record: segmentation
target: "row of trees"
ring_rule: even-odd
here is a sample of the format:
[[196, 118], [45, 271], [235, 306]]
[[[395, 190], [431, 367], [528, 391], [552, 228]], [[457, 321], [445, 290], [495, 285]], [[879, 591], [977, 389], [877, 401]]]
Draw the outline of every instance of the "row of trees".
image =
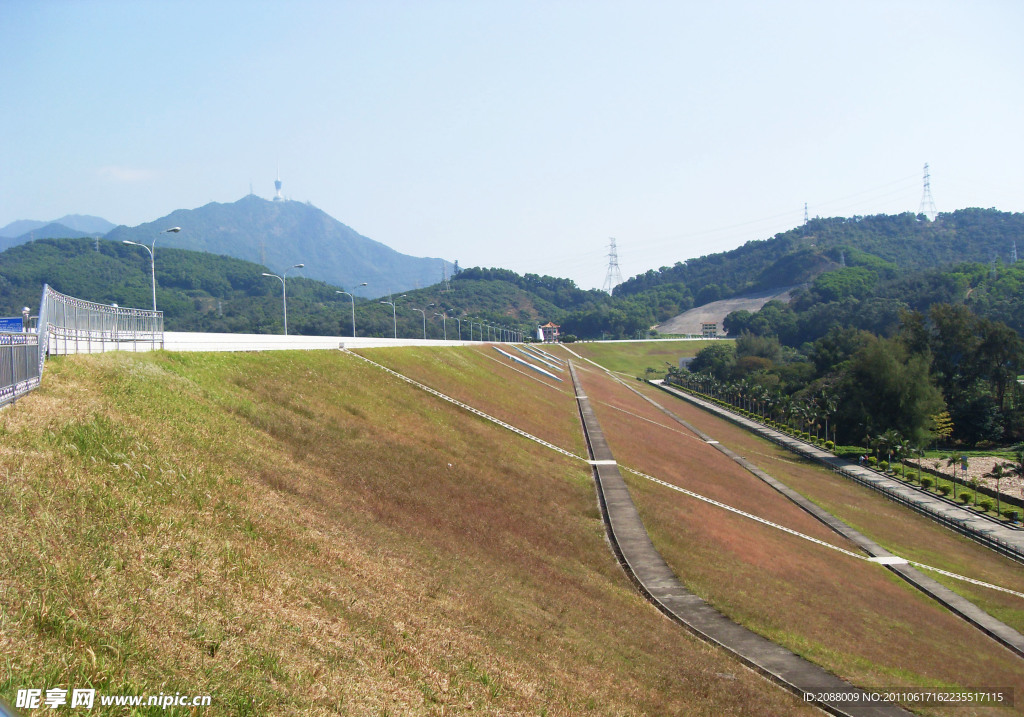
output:
[[[837, 441], [852, 444], [893, 429], [918, 446], [941, 440], [953, 446], [987, 446], [1024, 440], [1024, 389], [1016, 378], [1024, 372], [1024, 341], [1005, 325], [976, 316], [963, 306], [934, 305], [928, 314], [905, 312], [898, 334], [888, 338], [853, 328], [834, 328], [817, 340], [798, 348], [783, 346], [776, 337], [745, 332], [734, 342], [719, 342], [701, 351], [688, 368], [694, 380], [714, 379], [713, 389], [721, 393], [728, 386], [741, 386], [743, 396], [759, 396], [755, 403], [776, 408], [785, 396], [798, 404], [835, 405], [826, 412], [834, 423]], [[953, 431], [946, 437], [936, 420], [947, 415]]]

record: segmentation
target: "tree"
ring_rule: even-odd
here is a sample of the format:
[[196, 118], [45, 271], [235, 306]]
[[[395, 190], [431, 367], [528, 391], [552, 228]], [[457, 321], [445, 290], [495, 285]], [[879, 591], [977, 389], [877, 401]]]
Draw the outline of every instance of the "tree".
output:
[[954, 429], [954, 425], [951, 417], [948, 411], [944, 411], [929, 417], [930, 425], [929, 431], [937, 443], [941, 441], [947, 440], [953, 435]]
[[953, 471], [953, 479], [951, 482], [953, 496], [954, 502], [957, 496], [956, 485], [956, 470], [958, 465], [963, 465], [967, 460], [967, 455], [962, 453], [953, 453], [946, 458], [947, 467], [952, 465]]
[[732, 342], [719, 341], [712, 344], [701, 350], [690, 364], [690, 370], [695, 373], [708, 373], [720, 381], [728, 380], [731, 376], [736, 359], [734, 346]]
[[901, 342], [894, 339], [871, 339], [851, 360], [838, 383], [839, 406], [837, 414], [847, 437], [893, 429], [914, 442], [923, 442], [929, 435], [930, 417], [946, 409], [942, 395], [931, 379], [927, 357], [909, 354]]
[[[826, 440], [828, 440], [828, 421], [836, 412], [838, 404], [838, 400], [836, 396], [828, 394], [823, 394], [821, 398], [821, 408], [825, 423], [825, 428]], [[835, 441], [835, 427], [833, 423], [833, 435], [832, 440]]]
[[905, 459], [912, 455], [913, 447], [911, 441], [900, 436], [893, 447], [893, 452], [896, 458], [901, 463], [901, 475], [904, 480], [906, 477], [906, 468]]
[[996, 483], [996, 510], [997, 516], [1001, 515], [1000, 494], [1000, 484], [1001, 480], [1014, 472], [1015, 468], [1014, 464], [1010, 463], [999, 463], [994, 465], [991, 471], [984, 475], [995, 479]]

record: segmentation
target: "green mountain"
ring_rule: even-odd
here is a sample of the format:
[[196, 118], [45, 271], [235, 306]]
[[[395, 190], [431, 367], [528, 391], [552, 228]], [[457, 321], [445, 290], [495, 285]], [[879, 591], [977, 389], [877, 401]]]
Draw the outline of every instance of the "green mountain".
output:
[[[394, 295], [395, 309], [355, 291], [356, 325], [359, 336], [392, 336], [396, 330], [400, 336], [422, 336], [425, 327], [427, 338], [458, 338], [460, 329], [468, 340], [471, 320], [475, 337], [480, 335], [480, 322], [514, 328], [532, 336], [538, 324], [564, 316], [566, 311], [551, 301], [562, 299], [567, 291], [577, 297], [591, 293], [577, 291], [571, 281], [542, 277], [528, 280], [506, 271], [518, 284], [490, 273], [498, 270], [469, 270], [452, 282]], [[197, 331], [251, 333], [278, 333], [283, 330], [281, 283], [261, 275], [268, 268], [244, 260], [182, 249], [162, 248], [158, 242], [156, 254], [157, 305], [165, 315], [165, 328], [170, 331]], [[151, 306], [151, 278], [148, 252], [110, 240], [95, 241], [87, 238], [37, 240], [0, 252], [0, 315], [17, 316], [24, 305], [36, 312], [45, 282], [63, 293], [89, 301], [145, 308]], [[351, 336], [353, 303], [349, 296], [337, 293], [341, 287], [316, 280], [289, 275], [287, 282], [289, 333]], [[528, 290], [535, 283], [541, 293]]]
[[[106, 238], [119, 242], [127, 240], [149, 245], [156, 239], [157, 247], [174, 247], [230, 256], [270, 267], [269, 271], [278, 274], [298, 263], [306, 264], [301, 275], [345, 287], [354, 287], [366, 282], [365, 295], [380, 296], [438, 283], [452, 274], [453, 265], [439, 258], [422, 258], [405, 255], [360, 234], [311, 205], [294, 201], [270, 201], [250, 195], [230, 204], [211, 203], [197, 209], [176, 211], [160, 219], [134, 227], [118, 227], [107, 234]], [[160, 233], [174, 225], [182, 228], [177, 234]]]
[[4, 248], [21, 244], [37, 239], [54, 238], [72, 238], [93, 237], [97, 235], [76, 230], [62, 224], [55, 222], [31, 230], [18, 237], [10, 238], [0, 238], [0, 247]]
[[824, 272], [849, 264], [853, 253], [868, 254], [905, 270], [924, 270], [966, 261], [988, 263], [996, 257], [1008, 262], [1015, 244], [1024, 253], [1024, 214], [1000, 212], [994, 209], [965, 209], [939, 215], [932, 223], [910, 213], [847, 218], [814, 219], [802, 226], [768, 239], [749, 242], [734, 250], [687, 260], [633, 277], [615, 288], [615, 296], [671, 293], [679, 297], [680, 311], [723, 298], [810, 282]]
[[[51, 222], [32, 220], [18, 220], [0, 228], [0, 237], [11, 239], [26, 235], [50, 225], [60, 225], [87, 236], [102, 236], [117, 226], [102, 218], [88, 215], [79, 215], [75, 214], [62, 217]], [[33, 238], [53, 238], [36, 233]]]

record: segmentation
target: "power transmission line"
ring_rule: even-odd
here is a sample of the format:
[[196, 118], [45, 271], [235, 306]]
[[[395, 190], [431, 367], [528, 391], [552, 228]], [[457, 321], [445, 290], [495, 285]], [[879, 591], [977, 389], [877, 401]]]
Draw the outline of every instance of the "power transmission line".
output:
[[918, 213], [923, 214], [927, 217], [929, 221], [934, 221], [938, 213], [931, 193], [930, 184], [930, 179], [929, 166], [926, 162], [924, 166], [923, 183], [923, 193], [920, 206]]
[[602, 289], [610, 295], [615, 287], [623, 281], [618, 261], [616, 242], [615, 238], [610, 238], [609, 252], [608, 257], [609, 261], [605, 280]]

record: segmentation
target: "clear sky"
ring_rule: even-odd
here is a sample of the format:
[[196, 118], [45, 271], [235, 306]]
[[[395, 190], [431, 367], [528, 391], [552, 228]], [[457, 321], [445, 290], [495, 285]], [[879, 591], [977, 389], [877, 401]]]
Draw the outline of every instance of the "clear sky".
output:
[[930, 163], [932, 195], [940, 212], [971, 206], [1024, 211], [1024, 4], [1018, 0], [699, 1], [591, 0], [227, 1], [0, 0], [0, 227], [16, 219], [52, 220], [69, 213], [97, 215], [117, 224], [136, 225], [184, 208], [237, 200], [250, 191], [270, 199], [278, 166], [287, 198], [310, 202], [359, 232], [405, 253], [572, 278], [583, 288], [601, 287], [606, 276], [609, 237], [616, 237], [623, 278], [799, 226], [806, 201], [811, 216], [846, 216], [919, 210], [924, 163]]

